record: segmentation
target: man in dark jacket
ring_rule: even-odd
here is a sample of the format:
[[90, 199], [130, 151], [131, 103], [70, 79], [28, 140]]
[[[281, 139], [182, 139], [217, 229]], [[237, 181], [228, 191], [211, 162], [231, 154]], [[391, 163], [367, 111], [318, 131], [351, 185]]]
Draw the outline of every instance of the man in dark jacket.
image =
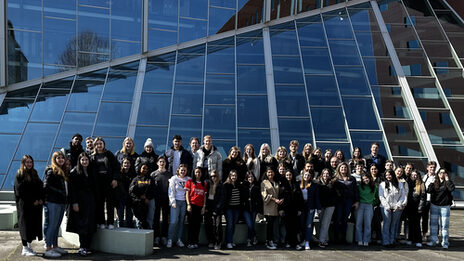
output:
[[174, 135], [172, 140], [173, 146], [168, 150], [164, 153], [164, 155], [167, 159], [168, 167], [168, 171], [169, 171], [174, 174], [176, 173], [177, 169], [180, 164], [187, 164], [188, 168], [188, 173], [191, 173], [192, 169], [193, 161], [193, 159], [190, 153], [182, 147], [182, 137], [179, 135]]
[[371, 164], [375, 164], [380, 173], [383, 174], [385, 171], [385, 166], [386, 158], [382, 155], [378, 154], [379, 148], [379, 144], [376, 142], [375, 142], [371, 144], [371, 154], [364, 156], [364, 160], [365, 159], [367, 164], [365, 165], [370, 166]]
[[293, 175], [295, 176], [299, 175], [301, 171], [304, 167], [305, 163], [305, 161], [304, 157], [300, 154], [298, 154], [298, 152], [299, 142], [296, 140], [292, 140], [289, 145], [289, 152], [290, 150], [289, 156], [291, 163], [293, 167]]
[[62, 148], [61, 150], [66, 157], [66, 158], [70, 160], [71, 164], [71, 169], [73, 169], [77, 164], [77, 160], [80, 153], [84, 152], [82, 145], [81, 144], [81, 143], [83, 139], [82, 135], [78, 133], [74, 134], [70, 143], [69, 142], [69, 147], [68, 149]]

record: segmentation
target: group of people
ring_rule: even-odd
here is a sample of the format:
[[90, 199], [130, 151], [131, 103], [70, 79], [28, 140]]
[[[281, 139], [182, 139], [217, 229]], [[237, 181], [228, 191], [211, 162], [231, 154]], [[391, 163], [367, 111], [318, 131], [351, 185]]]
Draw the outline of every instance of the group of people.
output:
[[[355, 223], [355, 240], [359, 246], [367, 246], [373, 241], [379, 241], [386, 247], [393, 247], [398, 241], [403, 222], [407, 243], [420, 247], [424, 241], [431, 247], [439, 243], [438, 230], [441, 229], [441, 247], [448, 248], [450, 207], [452, 203], [454, 186], [445, 169], [436, 170], [436, 162], [427, 162], [427, 173], [423, 175], [410, 163], [400, 167], [380, 154], [378, 143], [371, 144], [371, 153], [363, 158], [360, 147], [354, 148], [351, 160], [346, 160], [342, 151], [314, 149], [310, 143], [304, 145], [302, 153], [298, 153], [299, 143], [295, 139], [290, 142], [288, 151], [281, 145], [273, 156], [269, 144], [261, 144], [257, 156], [253, 144], [246, 145], [242, 157], [240, 148], [233, 146], [224, 160], [213, 143], [212, 136], [206, 135], [201, 146], [198, 137], [190, 138], [190, 151], [182, 147], [182, 136], [174, 135], [171, 146], [162, 156], [155, 153], [152, 139], [147, 139], [142, 153], [136, 154], [133, 138], [125, 138], [120, 149], [114, 154], [105, 148], [104, 138], [85, 138], [86, 149], [81, 145], [83, 137], [75, 133], [68, 147], [53, 153], [51, 165], [46, 168], [43, 181], [38, 176], [32, 157], [28, 155], [23, 156], [15, 181], [15, 193], [18, 211], [18, 219], [23, 247], [22, 254], [26, 256], [36, 255], [29, 244], [35, 239], [42, 240], [42, 208], [44, 212], [45, 257], [59, 257], [67, 252], [58, 246], [58, 233], [65, 211], [68, 216], [67, 231], [77, 233], [80, 241], [79, 255], [88, 255], [93, 233], [98, 229], [115, 229], [115, 226], [154, 229], [154, 245], [172, 247], [174, 243], [180, 247], [184, 246], [182, 239], [185, 215], [188, 220], [188, 248], [198, 248], [200, 228], [203, 220], [209, 248], [221, 249], [223, 240], [227, 249], [234, 248], [234, 229], [240, 219], [248, 226], [247, 247], [258, 244], [255, 227], [255, 222], [266, 222], [266, 248], [276, 249], [278, 245], [289, 248], [310, 250], [310, 242], [315, 241], [313, 223], [316, 215], [320, 223], [318, 246], [324, 249], [329, 243], [329, 227], [333, 222], [333, 232], [330, 243], [347, 243], [347, 225], [350, 219]], [[222, 226], [224, 215], [226, 223], [226, 234], [224, 240]], [[425, 241], [430, 225], [430, 239]], [[117, 223], [115, 223], [115, 207], [117, 211]]]

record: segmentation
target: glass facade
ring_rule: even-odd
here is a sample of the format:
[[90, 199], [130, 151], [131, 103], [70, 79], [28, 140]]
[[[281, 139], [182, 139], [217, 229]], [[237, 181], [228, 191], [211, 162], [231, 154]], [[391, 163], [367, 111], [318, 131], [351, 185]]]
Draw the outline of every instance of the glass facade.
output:
[[[22, 154], [31, 154], [41, 175], [54, 150], [67, 146], [72, 135], [77, 132], [85, 136], [103, 136], [109, 150], [118, 151], [125, 136], [134, 136], [137, 151], [142, 151], [146, 137], [152, 138], [157, 154], [163, 153], [170, 145], [173, 134], [181, 134], [185, 140], [210, 134], [216, 146], [225, 157], [232, 145], [242, 147], [251, 142], [257, 149], [263, 143], [269, 143], [274, 150], [280, 145], [288, 146], [290, 140], [297, 139], [301, 145], [309, 143], [322, 149], [342, 150], [349, 159], [354, 147], [360, 147], [366, 155], [372, 142], [381, 143], [381, 153], [401, 164], [412, 162], [423, 171], [427, 160], [434, 159], [451, 171], [457, 185], [464, 186], [464, 147], [463, 143], [464, 97], [460, 87], [464, 83], [462, 62], [464, 58], [461, 35], [464, 28], [453, 10], [424, 1], [424, 5], [398, 0], [360, 1], [294, 0], [229, 1], [209, 0], [84, 1], [80, 0], [53, 1], [7, 0], [8, 67], [6, 92], [0, 106], [0, 139], [4, 145], [0, 167], [1, 189], [10, 190]], [[75, 71], [60, 78], [54, 74]]]

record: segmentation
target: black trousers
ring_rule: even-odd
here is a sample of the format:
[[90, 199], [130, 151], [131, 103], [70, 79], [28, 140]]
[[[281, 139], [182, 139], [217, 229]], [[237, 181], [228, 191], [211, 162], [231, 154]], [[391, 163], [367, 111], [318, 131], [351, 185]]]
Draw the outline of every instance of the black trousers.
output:
[[[115, 190], [111, 186], [111, 180], [104, 177], [98, 177], [98, 181], [100, 185], [100, 195], [97, 199], [96, 210], [96, 216], [97, 224], [103, 224], [110, 225], [114, 224], [114, 220], [115, 198]], [[106, 205], [106, 211], [107, 219], [105, 219], [105, 203]]]
[[267, 241], [273, 241], [274, 239], [274, 226], [276, 221], [278, 217], [276, 216], [270, 216], [266, 215], [265, 218], [266, 216], [267, 225], [266, 229], [267, 235], [266, 234]]
[[[170, 208], [169, 204], [169, 200], [155, 200], [155, 208], [153, 226], [154, 233], [154, 237], [168, 237], [169, 220]], [[162, 222], [161, 224], [160, 218], [162, 215]]]
[[134, 215], [137, 219], [138, 226], [141, 226], [142, 229], [148, 229], [150, 228], [147, 220], [148, 210], [148, 204], [146, 204], [144, 200], [143, 201], [135, 202], [132, 203], [133, 211]]
[[408, 240], [412, 242], [413, 243], [421, 243], [422, 241], [422, 236], [420, 224], [421, 214], [418, 213], [417, 208], [417, 204], [413, 204], [415, 205], [409, 205], [408, 208], [408, 212], [407, 214], [409, 227]]
[[86, 249], [90, 248], [92, 240], [92, 238], [93, 234], [89, 233], [87, 234], [79, 234], [80, 249], [81, 248], [86, 248]]
[[222, 214], [217, 214], [217, 212], [215, 216], [211, 210], [207, 208], [207, 210], [204, 216], [205, 222], [205, 230], [207, 238], [209, 243], [217, 244], [221, 244], [222, 242], [223, 233], [222, 226]]
[[199, 236], [202, 218], [201, 213], [202, 206], [198, 206], [193, 204], [191, 204], [191, 212], [188, 212], [188, 221], [189, 225], [188, 236], [188, 240], [189, 244], [198, 244], [199, 240]]
[[290, 212], [283, 218], [287, 219], [285, 220], [286, 230], [286, 237], [285, 241], [293, 247], [297, 246], [297, 234], [299, 230], [300, 218], [297, 214], [296, 212]]
[[430, 209], [431, 203], [428, 201], [427, 201], [421, 215], [422, 221], [422, 233], [423, 235], [427, 234], [429, 227], [429, 221]]

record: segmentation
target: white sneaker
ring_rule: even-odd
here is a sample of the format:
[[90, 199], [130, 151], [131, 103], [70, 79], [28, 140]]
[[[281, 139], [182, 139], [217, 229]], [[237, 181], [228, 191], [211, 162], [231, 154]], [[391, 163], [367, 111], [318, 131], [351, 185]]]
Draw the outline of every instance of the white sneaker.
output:
[[184, 247], [185, 246], [183, 242], [179, 239], [176, 244], [177, 244], [178, 247]]
[[108, 229], [111, 230], [113, 230], [115, 228], [114, 225], [110, 224], [109, 226], [108, 224]]
[[363, 242], [359, 241], [358, 242], [358, 246], [363, 246]]
[[167, 248], [171, 248], [172, 246], [172, 241], [173, 240], [169, 239], [168, 238], [166, 246]]
[[208, 246], [208, 248], [214, 248], [214, 244], [213, 243], [209, 243]]
[[433, 247], [437, 244], [435, 243], [431, 241], [426, 244], [430, 247]]
[[101, 229], [106, 229], [106, 226], [103, 224], [101, 224], [97, 226]]
[[305, 250], [310, 250], [310, 247], [309, 242], [306, 241], [304, 246], [305, 248]]
[[37, 255], [37, 253], [33, 251], [30, 247], [24, 246], [23, 246], [21, 255], [24, 256], [33, 256]]
[[266, 247], [269, 249], [273, 250], [277, 249], [277, 248], [273, 242], [274, 241], [269, 241], [266, 243]]
[[60, 247], [56, 247], [52, 249], [54, 250], [54, 251], [62, 255], [69, 254], [67, 253], [69, 252], [64, 249]]
[[194, 244], [190, 244], [186, 247], [189, 249], [195, 249], [195, 245]]
[[448, 249], [448, 245], [443, 245], [442, 248], [444, 249]]
[[367, 246], [365, 247], [369, 246], [369, 242], [365, 242], [364, 241], [363, 246]]
[[220, 250], [221, 249], [221, 245], [220, 244], [216, 244], [214, 247], [215, 250]]
[[285, 246], [286, 248], [290, 248], [291, 247], [290, 244], [287, 243]]
[[295, 249], [297, 250], [301, 250], [303, 248], [301, 246], [297, 244]]
[[57, 252], [56, 252], [52, 249], [49, 250], [44, 253], [44, 257], [54, 258], [61, 257], [61, 254]]
[[249, 238], [247, 241], [247, 247], [251, 247], [252, 245], [251, 241]]
[[232, 249], [233, 247], [232, 243], [227, 243], [226, 247], [229, 249]]
[[420, 247], [418, 248], [422, 247], [422, 244], [421, 243], [416, 243], [416, 247]]

